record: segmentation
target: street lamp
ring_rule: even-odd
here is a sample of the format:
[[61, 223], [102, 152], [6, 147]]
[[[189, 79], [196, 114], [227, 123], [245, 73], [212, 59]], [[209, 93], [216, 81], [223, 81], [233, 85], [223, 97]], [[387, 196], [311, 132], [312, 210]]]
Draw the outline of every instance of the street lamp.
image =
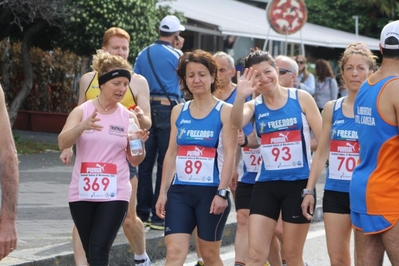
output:
[[356, 39], [358, 39], [358, 20], [360, 18], [356, 15], [352, 16], [352, 17], [355, 21], [355, 31]]

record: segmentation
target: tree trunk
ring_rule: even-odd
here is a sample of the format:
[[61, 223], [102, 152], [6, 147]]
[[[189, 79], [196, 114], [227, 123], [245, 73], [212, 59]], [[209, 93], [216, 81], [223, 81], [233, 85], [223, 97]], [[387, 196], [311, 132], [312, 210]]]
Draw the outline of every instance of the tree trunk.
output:
[[10, 44], [8, 40], [3, 40], [2, 42], [2, 46], [1, 48], [4, 54], [4, 60], [2, 63], [2, 71], [1, 75], [2, 79], [2, 86], [6, 96], [9, 91], [9, 80], [10, 74], [9, 76], [10, 70], [10, 59], [9, 52]]
[[22, 84], [22, 89], [14, 99], [10, 105], [9, 110], [9, 115], [11, 127], [12, 127], [17, 116], [19, 110], [23, 102], [26, 98], [31, 90], [33, 83], [33, 69], [30, 56], [30, 50], [33, 37], [37, 33], [46, 26], [47, 22], [45, 21], [41, 21], [29, 28], [25, 33], [22, 41], [21, 48], [21, 61], [23, 69], [23, 76], [24, 76]]

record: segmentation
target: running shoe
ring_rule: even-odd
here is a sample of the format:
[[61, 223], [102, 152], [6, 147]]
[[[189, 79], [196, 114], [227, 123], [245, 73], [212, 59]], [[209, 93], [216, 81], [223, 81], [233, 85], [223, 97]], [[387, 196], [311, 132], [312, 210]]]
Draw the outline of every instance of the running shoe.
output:
[[196, 264], [193, 266], [204, 266], [204, 262], [203, 261], [199, 261], [199, 259]]
[[135, 266], [151, 266], [151, 261], [148, 257], [147, 259], [141, 260], [135, 260]]
[[154, 230], [163, 230], [165, 229], [164, 224], [164, 222], [162, 221], [158, 222], [151, 222], [150, 228]]

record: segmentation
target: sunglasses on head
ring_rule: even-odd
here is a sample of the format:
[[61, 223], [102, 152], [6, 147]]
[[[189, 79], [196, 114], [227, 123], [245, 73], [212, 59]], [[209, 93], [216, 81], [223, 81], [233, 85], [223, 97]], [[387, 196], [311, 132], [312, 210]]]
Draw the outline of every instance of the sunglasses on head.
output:
[[282, 68], [279, 68], [279, 75], [285, 75], [287, 73], [292, 73], [292, 71]]
[[296, 60], [297, 64], [304, 64], [306, 62], [302, 61], [297, 61]]

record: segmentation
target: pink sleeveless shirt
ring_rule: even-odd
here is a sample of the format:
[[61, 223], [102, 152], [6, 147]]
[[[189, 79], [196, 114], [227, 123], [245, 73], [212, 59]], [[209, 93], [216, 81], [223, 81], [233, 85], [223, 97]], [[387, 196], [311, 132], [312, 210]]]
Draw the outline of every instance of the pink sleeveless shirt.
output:
[[[82, 201], [94, 201], [99, 202], [120, 200], [129, 202], [132, 190], [129, 177], [129, 169], [126, 159], [127, 135], [129, 120], [129, 111], [119, 103], [116, 109], [113, 113], [105, 115], [98, 113], [96, 117], [102, 120], [97, 122], [103, 126], [102, 131], [86, 130], [78, 139], [76, 143], [76, 157], [73, 169], [68, 198], [69, 202]], [[95, 108], [92, 101], [87, 101], [80, 106], [83, 111], [83, 116], [82, 121], [86, 120], [93, 112]]]

